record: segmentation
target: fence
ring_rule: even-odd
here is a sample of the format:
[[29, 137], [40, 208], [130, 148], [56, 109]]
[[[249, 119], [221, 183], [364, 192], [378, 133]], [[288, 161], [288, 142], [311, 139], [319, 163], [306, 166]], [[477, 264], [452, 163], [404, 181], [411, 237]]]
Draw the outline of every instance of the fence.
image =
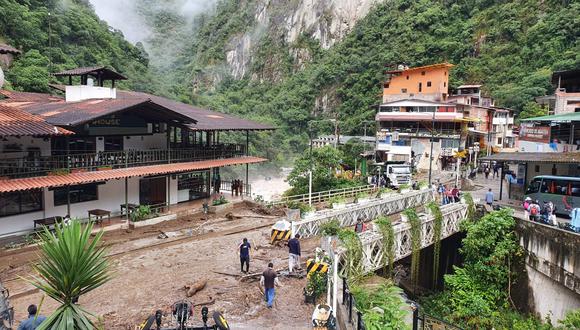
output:
[[[220, 192], [222, 191], [226, 191], [232, 193], [232, 195], [234, 194], [233, 189], [233, 185], [232, 181], [221, 181], [220, 186]], [[251, 184], [243, 183], [242, 182], [242, 186], [241, 195], [250, 196], [252, 196], [252, 191]]]
[[333, 197], [339, 196], [344, 198], [349, 197], [353, 197], [360, 193], [367, 193], [369, 194], [377, 191], [379, 189], [377, 187], [370, 185], [361, 186], [330, 190], [317, 192], [313, 192], [310, 197], [310, 194], [304, 194], [288, 196], [283, 197], [277, 200], [270, 201], [269, 204], [273, 206], [287, 204], [291, 202], [295, 202], [308, 203], [312, 200], [312, 203], [319, 203], [327, 201]]
[[424, 313], [419, 310], [419, 308], [415, 308], [413, 312], [413, 330], [462, 330], [462, 329], [447, 322]]
[[342, 304], [345, 305], [348, 316], [348, 323], [355, 325], [355, 330], [364, 330], [366, 329], [362, 315], [362, 314], [356, 307], [355, 299], [348, 287], [346, 278], [342, 278], [343, 286], [342, 295]]

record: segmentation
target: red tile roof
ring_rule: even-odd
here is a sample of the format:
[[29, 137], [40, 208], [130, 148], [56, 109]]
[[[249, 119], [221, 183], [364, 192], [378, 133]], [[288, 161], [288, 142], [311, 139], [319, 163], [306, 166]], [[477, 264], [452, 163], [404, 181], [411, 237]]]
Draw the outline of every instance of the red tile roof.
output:
[[21, 92], [16, 91], [0, 90], [0, 94], [8, 99], [0, 100], [1, 103], [7, 104], [11, 104], [13, 103], [18, 104], [22, 104], [22, 106], [25, 106], [33, 104], [41, 103], [64, 102], [65, 100], [61, 97], [43, 93]]
[[197, 124], [190, 124], [189, 127], [193, 130], [205, 131], [206, 130], [271, 130], [275, 129], [273, 126], [259, 123], [257, 122], [236, 117], [220, 112], [213, 111], [200, 108], [191, 105], [161, 97], [145, 93], [126, 91], [117, 91], [117, 98], [149, 98], [153, 102], [175, 111], [196, 120]]
[[181, 163], [156, 165], [100, 171], [73, 173], [64, 175], [48, 176], [29, 178], [0, 180], [0, 193], [43, 188], [44, 187], [58, 187], [70, 185], [76, 185], [124, 178], [177, 173], [208, 169], [216, 167], [264, 162], [266, 159], [255, 157], [240, 157], [238, 158], [232, 158]]
[[21, 136], [40, 135], [44, 136], [73, 134], [73, 132], [48, 124], [41, 118], [28, 113], [23, 110], [0, 103], [0, 136]]

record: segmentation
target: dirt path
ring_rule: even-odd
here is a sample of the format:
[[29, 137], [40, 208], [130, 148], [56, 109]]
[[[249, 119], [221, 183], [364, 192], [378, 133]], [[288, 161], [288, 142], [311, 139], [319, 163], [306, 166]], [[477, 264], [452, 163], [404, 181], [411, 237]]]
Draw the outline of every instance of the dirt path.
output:
[[[307, 279], [281, 278], [282, 287], [277, 289], [276, 306], [270, 310], [266, 307], [256, 282], [240, 282], [236, 276], [218, 274], [213, 271], [232, 274], [240, 274], [237, 247], [242, 238], [247, 237], [258, 250], [253, 252], [250, 272], [258, 272], [264, 269], [268, 261], [272, 261], [277, 269], [287, 265], [287, 249], [272, 247], [268, 244], [270, 226], [247, 232], [236, 233], [236, 228], [268, 224], [273, 219], [257, 216], [228, 221], [218, 217], [207, 223], [200, 220], [191, 222], [199, 225], [205, 223], [200, 229], [200, 236], [166, 245], [147, 247], [160, 240], [151, 235], [118, 243], [111, 247], [111, 253], [117, 253], [141, 247], [146, 247], [133, 252], [121, 254], [112, 259], [114, 278], [102, 287], [80, 298], [80, 305], [103, 318], [106, 329], [132, 329], [158, 308], [167, 312], [175, 301], [187, 299], [194, 303], [216, 301], [209, 306], [210, 311], [219, 310], [223, 312], [234, 329], [308, 329], [312, 306], [303, 304], [302, 290]], [[15, 308], [17, 319], [22, 319], [27, 306], [32, 303], [38, 304], [41, 299], [41, 293], [32, 293], [10, 300]], [[208, 280], [206, 288], [188, 299], [182, 286], [199, 280]], [[5, 283], [12, 292], [20, 292], [31, 288], [19, 279]], [[27, 264], [11, 269], [11, 276], [26, 276], [31, 273]], [[310, 254], [319, 243], [317, 239], [303, 241], [304, 254]], [[42, 308], [46, 315], [57, 307], [54, 301], [45, 300]], [[201, 305], [194, 308], [194, 320], [200, 321]]]

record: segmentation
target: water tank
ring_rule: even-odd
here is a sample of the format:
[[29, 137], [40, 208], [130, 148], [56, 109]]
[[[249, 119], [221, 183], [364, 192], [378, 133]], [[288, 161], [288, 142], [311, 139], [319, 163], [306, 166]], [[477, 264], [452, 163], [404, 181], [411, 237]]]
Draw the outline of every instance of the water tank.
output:
[[94, 79], [92, 78], [87, 78], [87, 86], [89, 86], [93, 87], [94, 85]]

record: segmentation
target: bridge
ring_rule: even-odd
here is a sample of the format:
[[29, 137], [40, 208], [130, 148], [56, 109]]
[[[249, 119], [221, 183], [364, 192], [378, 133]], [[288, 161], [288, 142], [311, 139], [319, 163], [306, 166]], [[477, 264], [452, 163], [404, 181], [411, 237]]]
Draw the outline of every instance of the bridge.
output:
[[[359, 238], [362, 244], [364, 273], [370, 273], [375, 271], [384, 267], [386, 260], [382, 234], [378, 231], [370, 230], [359, 234]], [[440, 240], [444, 239], [460, 231], [460, 223], [467, 218], [467, 212], [468, 206], [463, 203], [454, 203], [441, 206], [441, 210], [443, 217]], [[400, 260], [412, 254], [411, 224], [405, 221], [393, 224], [394, 234], [394, 261]], [[438, 240], [434, 234], [435, 219], [433, 215], [425, 213], [420, 213], [419, 216], [421, 224], [421, 241], [420, 248], [423, 249], [433, 244]], [[329, 251], [333, 259], [338, 261], [339, 274], [342, 276], [345, 268], [343, 266], [345, 262], [345, 249], [340, 247], [336, 241], [322, 240], [322, 247], [325, 251]]]
[[341, 227], [354, 226], [359, 218], [366, 222], [374, 220], [379, 217], [398, 213], [408, 208], [413, 208], [424, 205], [433, 200], [433, 195], [431, 189], [423, 189], [421, 190], [414, 190], [404, 193], [393, 193], [381, 198], [372, 198], [365, 202], [349, 204], [344, 208], [340, 209], [333, 209], [318, 211], [310, 217], [300, 221], [296, 221], [292, 222], [292, 233], [297, 234], [304, 238], [320, 235], [320, 226], [325, 223], [334, 219], [338, 220]]

